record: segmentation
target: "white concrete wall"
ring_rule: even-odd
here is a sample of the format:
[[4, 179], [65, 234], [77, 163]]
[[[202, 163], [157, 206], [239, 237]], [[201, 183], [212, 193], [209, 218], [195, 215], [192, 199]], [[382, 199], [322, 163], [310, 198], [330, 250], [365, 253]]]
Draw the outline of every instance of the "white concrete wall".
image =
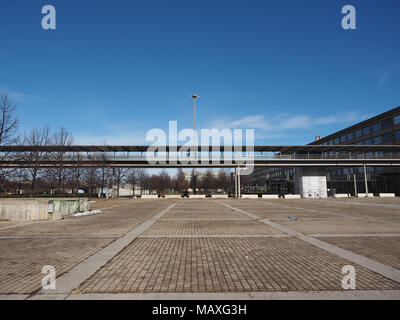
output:
[[[362, 198], [366, 197], [366, 193], [358, 193], [358, 197], [361, 198]], [[373, 193], [368, 193], [368, 197], [374, 197]]]
[[284, 198], [287, 199], [301, 199], [301, 196], [299, 195], [284, 195]]
[[380, 192], [379, 197], [384, 198], [394, 198], [395, 196], [395, 194], [393, 193], [381, 193]]
[[244, 194], [240, 197], [242, 197], [242, 199], [258, 199], [258, 195], [256, 194]]
[[165, 199], [180, 199], [183, 197], [180, 195], [165, 195], [165, 197], [164, 195]]
[[144, 199], [158, 199], [158, 195], [142, 195], [141, 198]]
[[212, 194], [211, 197], [215, 199], [222, 198], [226, 198], [224, 199], [228, 198], [228, 195], [224, 194]]
[[207, 197], [204, 195], [189, 195], [189, 198], [192, 199], [204, 199]]
[[295, 190], [296, 194], [300, 194], [301, 197], [306, 198], [328, 198], [327, 188], [327, 184], [326, 173], [324, 168], [312, 167], [303, 167], [301, 168], [296, 168], [295, 173]]
[[265, 199], [279, 199], [279, 195], [262, 195], [262, 198]]
[[89, 210], [89, 203], [87, 199], [73, 199], [67, 198], [63, 199], [0, 199], [0, 220], [21, 221], [40, 221], [55, 220], [56, 217], [75, 213], [79, 211], [84, 211]]
[[349, 194], [337, 194], [333, 197], [338, 198], [349, 198]]

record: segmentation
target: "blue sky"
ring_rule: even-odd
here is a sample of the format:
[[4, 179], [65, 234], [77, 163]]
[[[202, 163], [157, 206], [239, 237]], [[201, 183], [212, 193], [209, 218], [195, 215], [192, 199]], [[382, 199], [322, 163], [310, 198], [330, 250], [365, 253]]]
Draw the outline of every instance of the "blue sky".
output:
[[[63, 126], [70, 130], [79, 144], [144, 144], [146, 132], [153, 128], [167, 129], [169, 120], [177, 120], [180, 129], [193, 127], [193, 108], [190, 93], [200, 93], [197, 116], [199, 128], [256, 128], [256, 144], [304, 144], [312, 141], [316, 135], [327, 135], [364, 119], [400, 105], [400, 2], [396, 0], [341, 1], [325, 0], [286, 1], [222, 0], [147, 1], [35, 0], [3, 0], [0, 5], [0, 88], [9, 92], [18, 105], [21, 132], [48, 124], [53, 131]], [[41, 28], [41, 7], [47, 4], [53, 4], [57, 11], [57, 30], [46, 31]], [[341, 25], [341, 8], [348, 3], [354, 5], [357, 12], [357, 30], [342, 30]]]

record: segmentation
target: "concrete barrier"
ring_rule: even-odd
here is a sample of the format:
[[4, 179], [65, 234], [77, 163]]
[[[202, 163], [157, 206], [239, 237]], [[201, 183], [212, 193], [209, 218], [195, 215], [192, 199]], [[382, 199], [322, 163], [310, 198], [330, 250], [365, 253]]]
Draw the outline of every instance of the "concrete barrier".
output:
[[279, 195], [262, 195], [262, 199], [279, 199]]
[[165, 195], [164, 198], [167, 199], [180, 199], [183, 197], [180, 195]]
[[289, 194], [291, 195], [284, 195], [284, 198], [287, 199], [301, 199], [301, 196], [299, 195], [295, 195]]
[[63, 199], [0, 199], [0, 220], [21, 221], [35, 221], [60, 220], [64, 216], [89, 209], [89, 201], [86, 199], [76, 199], [67, 198]]
[[189, 199], [204, 199], [207, 197], [204, 195], [189, 195]]
[[216, 199], [220, 199], [224, 198], [224, 199], [228, 198], [228, 195], [224, 194], [213, 194], [212, 193], [211, 198]]
[[258, 195], [256, 194], [244, 194], [240, 197], [242, 197], [242, 199], [257, 199], [258, 197]]
[[[72, 214], [79, 212], [84, 212], [89, 210], [89, 202], [85, 199], [71, 199], [65, 198], [67, 199], [59, 199], [49, 200], [49, 212], [51, 213], [55, 212], [59, 212], [64, 216]], [[53, 208], [51, 207], [54, 206]]]
[[336, 194], [335, 193], [334, 198], [349, 198], [349, 194]]
[[[358, 193], [358, 197], [361, 198], [367, 197], [366, 193]], [[372, 197], [370, 198], [374, 197], [373, 193], [368, 193], [368, 197]]]
[[393, 193], [379, 193], [379, 197], [384, 198], [394, 198], [395, 196], [395, 194]]
[[142, 194], [141, 199], [158, 199], [158, 195], [143, 195]]

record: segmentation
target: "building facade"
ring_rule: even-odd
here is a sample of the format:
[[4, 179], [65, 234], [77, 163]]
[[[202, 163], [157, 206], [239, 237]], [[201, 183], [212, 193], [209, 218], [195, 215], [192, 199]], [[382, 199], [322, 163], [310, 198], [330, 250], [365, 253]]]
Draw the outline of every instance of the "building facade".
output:
[[[322, 138], [319, 137], [309, 145], [394, 145], [400, 144], [400, 106], [386, 112], [361, 122]], [[253, 173], [252, 178], [252, 185], [257, 188], [260, 192], [267, 193], [277, 193], [281, 194], [292, 193], [295, 188], [296, 182], [296, 171], [301, 170], [294, 168], [256, 168]], [[360, 167], [355, 168], [352, 167], [348, 168], [330, 168], [326, 169], [326, 176], [328, 195], [333, 195], [336, 193], [345, 193], [353, 195], [357, 192], [361, 193], [365, 193], [364, 172], [364, 168]], [[367, 167], [368, 191], [374, 193], [393, 193], [400, 194], [400, 167]], [[379, 156], [379, 154], [367, 156]]]

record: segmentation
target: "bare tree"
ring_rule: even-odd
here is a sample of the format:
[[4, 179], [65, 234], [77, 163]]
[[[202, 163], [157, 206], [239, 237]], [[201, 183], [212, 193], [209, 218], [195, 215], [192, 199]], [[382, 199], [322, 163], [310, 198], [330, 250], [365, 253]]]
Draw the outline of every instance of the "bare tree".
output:
[[188, 181], [186, 180], [185, 175], [182, 169], [180, 168], [179, 167], [176, 179], [176, 190], [177, 190], [182, 193], [186, 191], [188, 189], [189, 185]]
[[[8, 94], [4, 92], [0, 94], [0, 145], [8, 145], [13, 144], [17, 142], [17, 138], [15, 137], [18, 126], [18, 119], [14, 115], [16, 108], [16, 104], [13, 103]], [[0, 181], [3, 181], [12, 171], [12, 169], [8, 169], [2, 168], [0, 171]], [[5, 160], [13, 158], [13, 155], [7, 152], [3, 152], [5, 153], [0, 153], [0, 160], [4, 161]], [[1, 193], [4, 187], [0, 187]]]
[[7, 93], [1, 93], [0, 96], [0, 145], [7, 145], [15, 143], [15, 135], [18, 128], [18, 119], [13, 115], [16, 109], [16, 105], [12, 102]]
[[128, 172], [126, 178], [126, 182], [131, 185], [132, 191], [132, 198], [135, 194], [135, 186], [137, 185], [138, 181], [138, 169], [134, 168], [130, 168]]
[[145, 190], [149, 188], [149, 176], [148, 174], [145, 170], [141, 169], [140, 168], [137, 174], [138, 182], [141, 190], [141, 194], [143, 194], [143, 190]]
[[120, 188], [121, 184], [125, 181], [126, 178], [128, 173], [128, 169], [126, 168], [113, 168], [113, 172], [114, 182], [117, 188], [117, 195], [119, 198], [120, 192]]
[[[47, 159], [48, 153], [44, 151], [32, 151], [24, 154], [24, 160], [30, 162], [31, 167], [27, 169], [28, 174], [28, 178], [31, 183], [31, 196], [34, 194], [37, 181], [43, 171], [40, 167], [40, 161]], [[46, 126], [41, 129], [34, 128], [28, 135], [26, 133], [24, 136], [23, 144], [26, 145], [38, 147], [45, 146], [51, 144], [51, 140], [49, 137], [49, 128], [50, 127]]]

